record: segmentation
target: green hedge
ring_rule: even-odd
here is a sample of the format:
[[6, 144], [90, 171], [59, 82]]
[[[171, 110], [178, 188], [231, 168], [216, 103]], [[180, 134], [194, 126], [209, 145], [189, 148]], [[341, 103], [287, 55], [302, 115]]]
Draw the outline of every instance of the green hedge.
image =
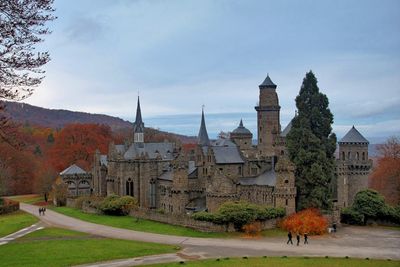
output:
[[257, 205], [246, 202], [226, 202], [220, 207], [216, 213], [200, 212], [193, 214], [192, 217], [196, 220], [212, 222], [218, 224], [226, 224], [233, 223], [235, 228], [238, 230], [241, 230], [243, 226], [254, 221], [262, 221], [275, 218], [284, 217], [285, 215], [285, 208], [270, 208]]
[[344, 208], [341, 212], [341, 222], [348, 224], [357, 225], [363, 225], [364, 223], [364, 215], [355, 210], [351, 208]]
[[128, 215], [130, 211], [136, 207], [137, 207], [137, 201], [134, 197], [128, 196], [123, 196], [111, 195], [107, 197], [100, 203], [99, 208], [103, 213], [110, 215]]

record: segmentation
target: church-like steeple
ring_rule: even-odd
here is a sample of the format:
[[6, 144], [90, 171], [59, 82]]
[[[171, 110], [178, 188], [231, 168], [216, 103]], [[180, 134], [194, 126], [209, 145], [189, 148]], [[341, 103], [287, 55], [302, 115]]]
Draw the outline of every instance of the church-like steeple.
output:
[[137, 108], [136, 115], [136, 119], [134, 123], [134, 142], [137, 143], [143, 143], [144, 141], [144, 124], [142, 120], [141, 110], [140, 105], [140, 100], [138, 95]]
[[210, 142], [209, 139], [206, 127], [204, 115], [204, 109], [203, 107], [202, 112], [201, 124], [198, 136], [198, 144], [202, 146], [208, 146]]

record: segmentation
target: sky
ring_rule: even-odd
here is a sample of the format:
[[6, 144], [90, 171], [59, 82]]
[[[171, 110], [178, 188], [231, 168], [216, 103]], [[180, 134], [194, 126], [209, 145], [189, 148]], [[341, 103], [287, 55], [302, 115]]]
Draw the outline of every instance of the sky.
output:
[[258, 100], [259, 86], [268, 73], [277, 87], [281, 109], [281, 123], [283, 129], [295, 113], [295, 100], [306, 72], [312, 70], [317, 77], [320, 90], [328, 96], [334, 119], [333, 129], [340, 138], [354, 125], [365, 136], [380, 141], [392, 135], [400, 135], [400, 1], [306, 1], [236, 1], [212, 0], [193, 1], [89, 0], [55, 0], [55, 6], [58, 19], [48, 24], [52, 32], [38, 48], [50, 51], [52, 61], [45, 66], [46, 78], [26, 102], [41, 107], [98, 113], [116, 116], [132, 121], [135, 116], [137, 96], [140, 95], [142, 113], [146, 126], [188, 135], [197, 135], [200, 123], [201, 107], [205, 105], [206, 121], [210, 136], [215, 137], [219, 131], [233, 131], [242, 117], [246, 127], [256, 134], [256, 114], [254, 108]]

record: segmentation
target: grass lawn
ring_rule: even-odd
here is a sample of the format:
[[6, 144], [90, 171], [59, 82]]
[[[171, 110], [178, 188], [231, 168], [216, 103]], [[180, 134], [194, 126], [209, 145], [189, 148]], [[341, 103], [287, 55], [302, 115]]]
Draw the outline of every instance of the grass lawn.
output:
[[186, 227], [178, 226], [171, 225], [149, 220], [141, 219], [138, 220], [130, 216], [113, 216], [105, 215], [89, 214], [85, 213], [78, 209], [66, 207], [51, 207], [51, 209], [55, 211], [71, 217], [77, 218], [86, 221], [94, 223], [127, 229], [139, 231], [163, 234], [172, 235], [182, 236], [197, 237], [226, 237], [231, 235], [228, 233], [206, 233], [194, 230]]
[[114, 239], [100, 238], [83, 233], [61, 229], [53, 228], [48, 228], [37, 231], [17, 240], [0, 247], [0, 266], [68, 266], [87, 263], [117, 259], [137, 257], [146, 255], [168, 253], [176, 252], [176, 247], [168, 245]]
[[0, 215], [0, 237], [3, 237], [7, 235], [29, 226], [37, 222], [39, 220], [34, 216], [29, 214], [22, 211], [18, 211], [4, 215]]
[[35, 194], [32, 194], [28, 195], [21, 195], [6, 197], [7, 198], [16, 201], [29, 204], [33, 204], [35, 203], [44, 201], [44, 200], [43, 196]]
[[356, 259], [334, 258], [294, 258], [288, 257], [289, 258], [268, 257], [266, 258], [250, 258], [246, 259], [238, 258], [231, 258], [233, 259], [226, 258], [218, 260], [216, 259], [196, 261], [186, 261], [185, 264], [178, 263], [174, 263], [150, 265], [149, 266], [157, 267], [166, 266], [170, 267], [175, 266], [189, 266], [194, 267], [201, 266], [236, 267], [249, 267], [247, 266], [258, 267], [264, 266], [273, 267], [357, 267], [361, 266], [366, 267], [398, 267], [400, 263], [399, 261], [375, 260]]

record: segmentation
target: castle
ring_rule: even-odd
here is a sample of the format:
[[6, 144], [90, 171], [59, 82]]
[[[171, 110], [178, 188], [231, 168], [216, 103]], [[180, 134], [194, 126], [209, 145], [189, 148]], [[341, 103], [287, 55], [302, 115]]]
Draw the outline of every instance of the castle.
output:
[[[90, 192], [100, 196], [105, 196], [113, 194], [134, 196], [138, 201], [140, 208], [160, 210], [172, 214], [184, 214], [204, 210], [215, 212], [222, 203], [229, 201], [244, 200], [252, 203], [285, 208], [288, 214], [295, 212], [296, 189], [293, 164], [288, 160], [286, 149], [286, 136], [291, 128], [291, 123], [281, 132], [279, 99], [276, 90], [277, 86], [268, 75], [259, 87], [259, 100], [255, 109], [257, 113], [257, 145], [253, 145], [253, 135], [244, 125], [242, 120], [226, 139], [210, 140], [207, 132], [204, 111], [201, 115], [201, 122], [196, 147], [187, 151], [173, 143], [144, 143], [144, 123], [142, 117], [139, 97], [137, 103], [136, 118], [133, 129], [133, 140], [126, 140], [125, 144], [110, 144], [108, 155], [95, 154], [93, 171], [91, 175], [78, 168], [67, 169], [61, 177], [68, 185], [70, 195], [76, 196], [88, 193], [87, 184], [91, 184]], [[340, 208], [351, 205], [356, 192], [367, 187], [368, 175], [372, 164], [368, 157], [368, 141], [353, 127], [350, 131], [339, 143], [340, 156], [337, 162], [337, 197]], [[77, 169], [76, 175], [70, 172]], [[81, 184], [86, 187], [79, 188]]]

